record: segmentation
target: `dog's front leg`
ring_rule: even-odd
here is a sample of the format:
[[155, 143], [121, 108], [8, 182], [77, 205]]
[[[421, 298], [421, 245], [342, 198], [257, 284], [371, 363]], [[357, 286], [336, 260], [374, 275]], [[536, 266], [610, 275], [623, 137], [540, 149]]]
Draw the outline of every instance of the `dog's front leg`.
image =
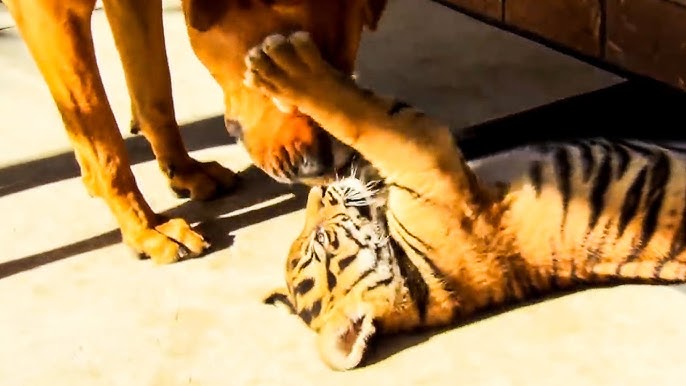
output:
[[124, 69], [132, 106], [133, 119], [144, 136], [150, 143], [161, 169], [167, 177], [171, 187], [179, 196], [202, 200], [213, 198], [227, 191], [235, 186], [236, 178], [234, 173], [215, 162], [201, 163], [190, 157], [183, 143], [175, 117], [170, 76], [165, 46], [162, 18], [162, 5], [160, 0], [104, 0], [104, 7]]
[[123, 141], [107, 99], [96, 61], [91, 33], [90, 22], [95, 0], [43, 0], [23, 1], [10, 0], [6, 3], [35, 61], [47, 84], [61, 115], [81, 168], [84, 183], [91, 194], [103, 198], [118, 221], [124, 242], [140, 253], [148, 256], [158, 263], [167, 263], [201, 253], [207, 245], [201, 236], [193, 231], [187, 223], [180, 219], [163, 219], [154, 213], [144, 199], [136, 184]]

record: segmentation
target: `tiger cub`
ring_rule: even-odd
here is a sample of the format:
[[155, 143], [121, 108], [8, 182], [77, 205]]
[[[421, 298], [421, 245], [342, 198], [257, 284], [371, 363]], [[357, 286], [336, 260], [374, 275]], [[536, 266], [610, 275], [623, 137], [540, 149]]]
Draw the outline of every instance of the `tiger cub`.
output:
[[581, 141], [520, 149], [466, 163], [448, 128], [402, 102], [385, 100], [365, 90], [324, 62], [307, 34], [299, 31], [287, 37], [274, 34], [248, 53], [245, 83], [275, 99], [282, 107], [293, 106], [314, 119], [333, 136], [359, 153], [361, 159], [353, 173], [328, 185], [310, 189], [304, 228], [290, 249], [286, 265], [286, 289], [268, 296], [266, 302], [283, 302], [318, 334], [317, 343], [321, 358], [334, 370], [352, 369], [362, 362], [371, 336], [451, 324], [487, 308], [582, 285], [631, 282], [658, 283], [684, 282], [686, 275], [686, 158], [672, 149], [634, 142]]

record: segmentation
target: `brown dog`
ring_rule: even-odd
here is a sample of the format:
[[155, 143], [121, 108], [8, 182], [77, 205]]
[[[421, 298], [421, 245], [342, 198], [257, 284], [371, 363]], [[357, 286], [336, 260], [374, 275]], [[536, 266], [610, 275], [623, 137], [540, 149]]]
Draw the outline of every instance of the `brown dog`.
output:
[[[333, 141], [309, 118], [297, 112], [284, 113], [261, 94], [242, 85], [245, 52], [271, 33], [280, 31], [305, 30], [310, 32], [328, 60], [345, 73], [352, 73], [363, 28], [375, 29], [387, 0], [182, 0], [188, 33], [194, 52], [224, 90], [227, 127], [237, 131], [255, 163], [273, 177], [284, 182], [301, 182], [330, 173], [346, 161], [347, 150]], [[96, 0], [5, 0], [60, 112], [80, 166], [84, 183], [90, 194], [105, 199], [118, 222], [124, 242], [135, 250], [159, 263], [175, 262], [181, 258], [200, 254], [209, 244], [182, 219], [166, 219], [154, 213], [140, 193], [130, 167], [124, 144], [105, 94], [96, 61], [90, 27], [90, 21]], [[132, 103], [132, 129], [139, 130], [150, 143], [159, 165], [173, 190], [192, 199], [206, 200], [228, 191], [237, 182], [234, 173], [215, 162], [200, 163], [189, 156], [181, 138], [175, 117], [163, 30], [161, 0], [103, 0], [104, 7], [123, 66]]]

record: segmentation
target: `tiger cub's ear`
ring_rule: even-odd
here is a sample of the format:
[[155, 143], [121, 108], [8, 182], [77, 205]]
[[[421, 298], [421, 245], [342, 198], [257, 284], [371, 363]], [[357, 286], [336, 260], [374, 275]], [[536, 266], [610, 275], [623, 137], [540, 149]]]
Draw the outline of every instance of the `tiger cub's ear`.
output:
[[272, 293], [263, 299], [263, 303], [277, 306], [281, 305], [281, 308], [286, 308], [289, 312], [293, 314], [295, 313], [295, 309], [291, 301], [285, 288], [277, 288]]
[[332, 315], [325, 323], [320, 330], [317, 339], [317, 343], [320, 356], [325, 363], [331, 368], [335, 370], [348, 370], [357, 367], [363, 360], [368, 350], [370, 339], [375, 335], [376, 331], [371, 313], [365, 310], [361, 310], [350, 315], [346, 314], [345, 312], [339, 311]]

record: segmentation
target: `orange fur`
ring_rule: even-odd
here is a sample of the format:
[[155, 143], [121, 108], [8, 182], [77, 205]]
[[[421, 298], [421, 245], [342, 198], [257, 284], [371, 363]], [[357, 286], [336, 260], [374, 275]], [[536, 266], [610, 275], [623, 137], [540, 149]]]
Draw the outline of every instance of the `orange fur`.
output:
[[[300, 181], [330, 173], [335, 166], [330, 162], [331, 144], [318, 127], [300, 113], [283, 114], [264, 96], [242, 85], [243, 57], [248, 48], [272, 32], [297, 28], [311, 31], [332, 62], [343, 72], [352, 71], [363, 26], [375, 28], [386, 1], [356, 0], [352, 1], [182, 0], [189, 37], [196, 54], [224, 90], [227, 120], [237, 120], [243, 127], [242, 138], [255, 163], [271, 175], [284, 181]], [[154, 213], [138, 190], [124, 145], [106, 97], [96, 62], [89, 24], [96, 0], [44, 0], [28, 1], [10, 0], [5, 2], [45, 80], [60, 112], [81, 169], [84, 183], [90, 194], [104, 199], [119, 223], [124, 242], [140, 253], [159, 263], [169, 263], [190, 255], [199, 255], [209, 244], [182, 219], [162, 219]], [[184, 146], [175, 117], [162, 23], [161, 0], [104, 0], [104, 7], [123, 66], [132, 105], [132, 130], [141, 132], [150, 143], [160, 167], [168, 178], [171, 188], [180, 195], [202, 200], [209, 199], [234, 188], [236, 175], [215, 162], [200, 163], [189, 156]]]
[[[557, 290], [610, 282], [686, 282], [686, 156], [666, 148], [598, 140], [571, 144], [552, 144], [546, 149], [531, 148], [518, 150], [529, 160], [503, 159], [500, 165], [486, 159], [467, 164], [446, 126], [399, 101], [385, 100], [359, 87], [324, 61], [306, 33], [295, 33], [288, 38], [270, 37], [249, 52], [246, 83], [285, 105], [292, 105], [318, 122], [334, 137], [357, 151], [364, 158], [355, 174], [309, 192], [304, 229], [292, 245], [286, 264], [286, 289], [269, 296], [268, 302], [282, 301], [317, 333], [321, 358], [334, 369], [348, 369], [360, 365], [372, 336], [445, 325], [490, 307], [516, 302]], [[489, 167], [502, 175], [487, 173]], [[376, 188], [368, 184], [370, 178], [376, 182]]]

